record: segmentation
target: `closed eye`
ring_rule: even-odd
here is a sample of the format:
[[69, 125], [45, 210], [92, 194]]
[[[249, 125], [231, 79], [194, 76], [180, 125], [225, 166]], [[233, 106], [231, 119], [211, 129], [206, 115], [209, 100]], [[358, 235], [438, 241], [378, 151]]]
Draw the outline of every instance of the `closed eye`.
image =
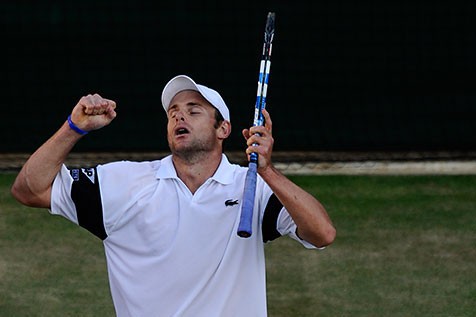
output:
[[168, 113], [168, 117], [171, 118], [175, 118], [176, 114], [176, 111], [169, 111]]
[[189, 109], [189, 114], [193, 115], [197, 115], [202, 113], [202, 110], [199, 106], [195, 106], [195, 105]]

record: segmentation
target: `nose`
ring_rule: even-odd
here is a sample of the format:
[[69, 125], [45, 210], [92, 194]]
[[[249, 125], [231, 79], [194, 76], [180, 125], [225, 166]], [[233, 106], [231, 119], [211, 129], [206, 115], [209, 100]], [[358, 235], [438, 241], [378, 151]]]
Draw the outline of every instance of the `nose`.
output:
[[175, 120], [178, 121], [185, 121], [185, 117], [182, 111], [177, 111], [175, 115]]

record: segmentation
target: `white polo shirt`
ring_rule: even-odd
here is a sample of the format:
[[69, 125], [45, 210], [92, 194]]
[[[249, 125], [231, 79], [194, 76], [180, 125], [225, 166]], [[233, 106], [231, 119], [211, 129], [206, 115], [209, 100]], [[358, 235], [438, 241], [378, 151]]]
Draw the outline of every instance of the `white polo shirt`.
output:
[[232, 316], [267, 316], [266, 297], [264, 243], [282, 235], [289, 235], [308, 248], [314, 248], [311, 244], [301, 240], [295, 235], [296, 226], [287, 212], [276, 198], [267, 184], [258, 176], [253, 222], [253, 235], [249, 238], [241, 238], [237, 236], [244, 182], [247, 168], [231, 164], [223, 154], [221, 163], [214, 176], [209, 179], [193, 194], [177, 176], [170, 156], [160, 160], [148, 162], [116, 162], [89, 168], [68, 170], [64, 165], [53, 183], [51, 213], [61, 215], [85, 228], [103, 240], [107, 263], [111, 292], [117, 316], [191, 316], [195, 317]]

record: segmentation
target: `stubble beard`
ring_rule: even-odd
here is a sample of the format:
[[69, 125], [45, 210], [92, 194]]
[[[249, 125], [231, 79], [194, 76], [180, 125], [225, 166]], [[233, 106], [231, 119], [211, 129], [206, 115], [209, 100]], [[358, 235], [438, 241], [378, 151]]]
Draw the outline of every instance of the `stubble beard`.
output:
[[192, 164], [202, 160], [206, 160], [210, 155], [210, 154], [216, 147], [216, 140], [209, 135], [206, 139], [197, 139], [195, 138], [187, 144], [182, 144], [175, 146], [169, 139], [169, 147], [173, 155], [190, 164]]

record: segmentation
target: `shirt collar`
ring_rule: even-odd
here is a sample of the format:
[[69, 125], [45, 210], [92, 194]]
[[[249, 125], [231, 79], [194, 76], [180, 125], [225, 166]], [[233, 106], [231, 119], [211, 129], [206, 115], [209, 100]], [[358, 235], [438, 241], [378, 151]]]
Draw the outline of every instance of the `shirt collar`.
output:
[[160, 164], [157, 171], [156, 176], [156, 178], [162, 179], [173, 178], [178, 178], [176, 171], [174, 167], [172, 159], [172, 155], [169, 155], [164, 158], [160, 160]]
[[[225, 154], [222, 154], [222, 159], [215, 173], [211, 178], [213, 180], [225, 185], [233, 183], [233, 171], [232, 164], [228, 160]], [[172, 159], [172, 155], [169, 155], [161, 160], [160, 166], [159, 166], [156, 174], [156, 178], [161, 179], [166, 179], [173, 178], [178, 179], [178, 178]]]

